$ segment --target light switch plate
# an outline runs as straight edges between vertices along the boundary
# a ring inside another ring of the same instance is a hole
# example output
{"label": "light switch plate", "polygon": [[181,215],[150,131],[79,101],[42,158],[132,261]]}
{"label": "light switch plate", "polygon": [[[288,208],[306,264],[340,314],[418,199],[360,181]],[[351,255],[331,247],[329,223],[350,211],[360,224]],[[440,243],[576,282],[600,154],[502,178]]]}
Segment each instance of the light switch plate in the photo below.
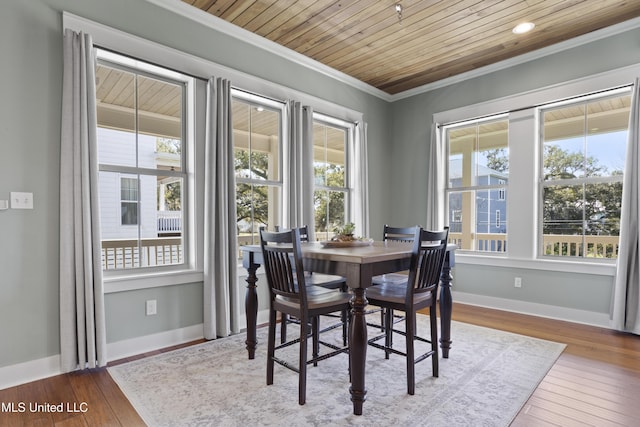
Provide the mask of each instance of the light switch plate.
{"label": "light switch plate", "polygon": [[7,210],[9,207],[9,201],[7,200],[0,200],[0,210]]}
{"label": "light switch plate", "polygon": [[23,192],[11,192],[11,209],[33,209],[33,193]]}

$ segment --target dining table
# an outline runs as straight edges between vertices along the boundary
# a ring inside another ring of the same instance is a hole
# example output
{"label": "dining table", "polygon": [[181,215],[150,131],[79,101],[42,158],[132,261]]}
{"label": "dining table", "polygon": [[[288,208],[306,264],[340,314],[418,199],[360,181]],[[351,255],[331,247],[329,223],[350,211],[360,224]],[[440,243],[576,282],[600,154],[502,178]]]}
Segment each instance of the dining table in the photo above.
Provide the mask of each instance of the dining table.
{"label": "dining table", "polygon": [[[351,372],[351,383],[350,391],[354,415],[361,415],[367,392],[365,385],[365,373],[367,346],[367,324],[365,312],[367,307],[366,288],[370,286],[374,276],[408,270],[412,251],[412,243],[384,241],[376,241],[369,244],[352,246],[337,246],[327,245],[322,242],[302,242],[301,247],[304,267],[307,271],[344,276],[352,293],[351,304],[351,323],[349,331],[349,352]],[[243,259],[243,266],[247,271],[245,305],[247,325],[245,341],[249,359],[254,359],[258,342],[256,337],[258,305],[257,286],[258,279],[257,272],[263,261],[260,245],[245,245],[240,247]],[[454,265],[456,244],[448,244],[444,265],[441,275],[441,284],[439,300],[441,331],[440,344],[443,358],[448,358],[451,346],[452,280],[451,269]]]}

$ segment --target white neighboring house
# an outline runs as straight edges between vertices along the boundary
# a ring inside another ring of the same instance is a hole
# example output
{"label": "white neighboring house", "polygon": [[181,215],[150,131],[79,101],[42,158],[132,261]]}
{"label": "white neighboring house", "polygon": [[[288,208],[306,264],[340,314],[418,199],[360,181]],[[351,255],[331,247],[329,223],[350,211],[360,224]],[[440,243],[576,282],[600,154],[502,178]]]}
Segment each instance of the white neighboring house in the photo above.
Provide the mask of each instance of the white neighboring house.
{"label": "white neighboring house", "polygon": [[[123,239],[146,239],[169,235],[179,235],[181,230],[181,211],[166,211],[164,186],[176,180],[171,177],[165,179],[149,176],[121,173],[101,172],[99,183],[102,240]],[[131,160],[136,158],[135,134],[129,132],[99,127],[97,131],[99,141],[99,164],[134,166]],[[138,167],[156,170],[180,166],[180,155],[170,153],[156,152],[157,137],[138,133]]]}

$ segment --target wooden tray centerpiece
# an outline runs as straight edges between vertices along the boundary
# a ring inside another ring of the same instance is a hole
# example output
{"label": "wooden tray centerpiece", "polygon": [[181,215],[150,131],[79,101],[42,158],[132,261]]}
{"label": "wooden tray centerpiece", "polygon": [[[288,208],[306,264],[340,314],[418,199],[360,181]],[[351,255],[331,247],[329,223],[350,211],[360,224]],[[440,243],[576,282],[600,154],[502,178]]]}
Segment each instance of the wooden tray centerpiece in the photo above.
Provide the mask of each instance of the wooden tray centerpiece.
{"label": "wooden tray centerpiece", "polygon": [[368,238],[356,237],[354,236],[355,224],[351,223],[348,223],[341,227],[339,226],[333,229],[335,234],[331,240],[319,242],[323,247],[330,248],[351,247],[364,246],[368,246],[373,243],[373,239]]}

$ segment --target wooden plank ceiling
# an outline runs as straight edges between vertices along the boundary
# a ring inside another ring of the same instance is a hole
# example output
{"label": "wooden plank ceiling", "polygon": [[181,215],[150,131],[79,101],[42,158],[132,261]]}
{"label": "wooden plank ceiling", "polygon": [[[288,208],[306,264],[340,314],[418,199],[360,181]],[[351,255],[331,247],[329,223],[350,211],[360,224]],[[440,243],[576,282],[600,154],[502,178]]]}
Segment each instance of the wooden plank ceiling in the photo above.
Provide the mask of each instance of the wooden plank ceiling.
{"label": "wooden plank ceiling", "polygon": [[[181,0],[191,5],[369,84],[390,94],[395,94],[488,65],[640,16],[640,0],[358,0]],[[525,21],[533,22],[536,26],[532,32],[522,35],[512,34],[514,25]],[[396,3],[401,3],[403,8],[401,22],[395,10]]]}

